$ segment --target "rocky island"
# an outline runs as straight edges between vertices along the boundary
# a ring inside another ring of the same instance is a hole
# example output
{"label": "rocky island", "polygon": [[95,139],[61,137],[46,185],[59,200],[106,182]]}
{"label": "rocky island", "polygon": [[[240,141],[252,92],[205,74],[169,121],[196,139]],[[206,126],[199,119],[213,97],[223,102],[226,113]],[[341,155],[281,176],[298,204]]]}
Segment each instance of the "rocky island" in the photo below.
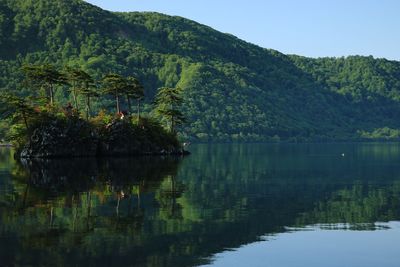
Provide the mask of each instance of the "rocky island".
{"label": "rocky island", "polygon": [[[32,65],[23,67],[27,80],[40,89],[44,89],[45,95],[35,94],[28,98],[7,94],[2,95],[2,116],[10,122],[11,126],[9,137],[16,148],[16,156],[23,158],[91,157],[124,156],[153,155],[184,155],[189,154],[179,140],[177,129],[185,120],[179,109],[182,103],[181,94],[182,90],[178,88],[160,88],[155,98],[153,110],[141,114],[141,102],[144,97],[143,87],[137,79],[132,77],[126,78],[117,74],[109,74],[103,77],[100,83],[96,83],[87,73],[79,69],[69,69],[64,73],[49,65]],[[93,116],[91,105],[91,97],[110,96],[115,100],[116,110],[114,114],[103,108]],[[55,89],[66,89],[70,92],[74,103],[56,103],[54,97]],[[136,113],[132,112],[131,100],[136,100]],[[122,111],[124,103],[128,110]],[[84,109],[80,106],[84,102]]]}
{"label": "rocky island", "polygon": [[131,156],[142,155],[184,155],[188,153],[174,136],[163,130],[159,125],[143,120],[139,126],[134,125],[129,118],[123,119],[116,119],[105,125],[93,125],[85,121],[78,118],[66,118],[63,120],[52,120],[48,122],[37,126],[28,137],[27,142],[17,146],[19,156],[23,158],[44,158],[67,157]]}

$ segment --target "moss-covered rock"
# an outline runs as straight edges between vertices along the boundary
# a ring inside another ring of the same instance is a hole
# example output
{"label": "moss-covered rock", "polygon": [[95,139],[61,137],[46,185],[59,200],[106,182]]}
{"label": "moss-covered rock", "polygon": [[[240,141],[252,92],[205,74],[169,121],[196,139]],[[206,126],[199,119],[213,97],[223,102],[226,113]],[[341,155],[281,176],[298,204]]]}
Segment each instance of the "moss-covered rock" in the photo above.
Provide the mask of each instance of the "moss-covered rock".
{"label": "moss-covered rock", "polygon": [[19,154],[21,158],[44,158],[69,157],[121,156],[146,155],[180,155],[189,154],[182,147],[175,134],[170,133],[163,128],[157,123],[149,119],[144,118],[139,123],[133,123],[129,117],[122,120],[116,119],[107,124],[95,124],[72,116],[64,118],[57,118],[55,117],[37,122],[28,132],[25,143],[21,147]]}
{"label": "moss-covered rock", "polygon": [[123,120],[116,120],[102,128],[100,132],[99,155],[106,156],[142,155],[151,154],[180,154],[184,153],[182,148],[175,135],[172,134],[166,131],[158,124],[146,119],[141,120],[140,124],[134,124],[128,118]]}
{"label": "moss-covered rock", "polygon": [[69,118],[64,120],[60,119],[55,119],[44,121],[34,128],[28,136],[27,141],[24,145],[19,155],[24,158],[39,158],[62,157],[77,157],[96,156],[98,153],[98,149],[99,137],[95,128],[91,127],[90,123],[78,118]]}

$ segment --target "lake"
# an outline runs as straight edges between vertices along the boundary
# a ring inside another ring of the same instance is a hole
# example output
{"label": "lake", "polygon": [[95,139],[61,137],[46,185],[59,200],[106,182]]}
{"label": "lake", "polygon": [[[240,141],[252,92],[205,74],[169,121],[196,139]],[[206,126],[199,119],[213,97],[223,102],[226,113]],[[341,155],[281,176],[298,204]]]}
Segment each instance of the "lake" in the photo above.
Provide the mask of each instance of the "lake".
{"label": "lake", "polygon": [[149,266],[319,266],[399,266],[398,243],[400,239],[400,143],[363,143],[359,144],[241,144],[191,145],[192,155],[184,158],[156,157],[101,159],[74,159],[14,162],[11,149],[0,147],[0,266],[43,266]]}

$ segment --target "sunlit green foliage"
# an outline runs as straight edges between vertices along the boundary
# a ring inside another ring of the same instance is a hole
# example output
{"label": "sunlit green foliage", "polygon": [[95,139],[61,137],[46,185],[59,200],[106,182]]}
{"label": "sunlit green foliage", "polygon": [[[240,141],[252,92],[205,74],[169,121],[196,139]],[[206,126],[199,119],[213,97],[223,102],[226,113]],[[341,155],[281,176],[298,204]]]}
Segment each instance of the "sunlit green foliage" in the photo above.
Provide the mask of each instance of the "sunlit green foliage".
{"label": "sunlit green foliage", "polygon": [[181,88],[172,88],[164,87],[159,89],[156,95],[155,102],[156,107],[155,111],[157,115],[161,117],[162,120],[166,121],[166,122],[171,133],[176,133],[176,127],[181,125],[185,122],[185,118],[180,110],[183,103],[182,92]]}
{"label": "sunlit green foliage", "polygon": [[36,89],[38,92],[40,89],[44,89],[51,105],[55,104],[54,103],[54,98],[56,89],[58,85],[67,85],[67,79],[65,75],[59,71],[53,66],[48,64],[43,65],[26,65],[22,67],[22,69],[26,76],[27,80],[31,83],[30,88]]}
{"label": "sunlit green foliage", "polygon": [[91,99],[94,97],[99,97],[100,95],[96,90],[96,85],[93,79],[89,74],[85,72],[80,70],[77,74],[77,82],[81,83],[80,84],[80,88],[79,86],[78,91],[81,95],[83,95],[85,99],[86,119],[88,120],[90,116],[91,112]]}
{"label": "sunlit green foliage", "polygon": [[131,99],[135,99],[137,101],[137,105],[136,109],[137,113],[137,117],[138,123],[140,120],[140,104],[141,102],[144,98],[144,89],[142,85],[139,80],[133,77],[128,77],[126,80],[126,85],[124,91],[124,92],[126,96],[129,110],[130,113],[132,113],[131,100]]}
{"label": "sunlit green foliage", "polygon": [[24,98],[5,93],[0,95],[0,118],[4,120],[5,119],[11,119],[11,122],[15,124],[22,123],[24,124],[26,128],[29,128],[28,122],[28,118],[30,118],[35,112],[32,102]]}
{"label": "sunlit green foliage", "polygon": [[[303,141],[311,139],[317,141],[359,139],[361,131],[371,132],[375,129],[387,127],[394,129],[400,129],[400,94],[400,62],[364,57],[313,59],[284,55],[276,51],[264,49],[181,17],[172,17],[154,13],[114,13],[105,11],[78,0],[4,0],[0,7],[0,88],[26,95],[32,93],[22,85],[23,75],[18,72],[21,65],[36,64],[53,64],[59,67],[67,65],[73,68],[77,66],[97,80],[109,72],[126,77],[133,76],[142,82],[147,99],[142,110],[148,111],[156,93],[156,89],[161,87],[182,88],[185,101],[182,112],[189,122],[183,128],[187,138],[198,141]],[[105,107],[109,110],[115,108],[110,99],[93,99],[91,104],[93,112]],[[59,89],[54,96],[55,101],[66,102],[74,98],[73,94]],[[128,103],[119,109],[130,109]]]}
{"label": "sunlit green foliage", "polygon": [[[0,117],[12,125],[11,129],[5,137],[14,143],[19,154],[25,148],[36,153],[41,157],[48,155],[52,157],[67,156],[124,155],[146,153],[169,153],[182,147],[177,138],[176,126],[182,124],[182,116],[175,106],[182,104],[183,100],[179,95],[180,89],[171,89],[174,94],[165,94],[166,90],[160,89],[156,111],[168,119],[172,124],[164,128],[159,121],[147,114],[145,118],[140,118],[139,109],[140,102],[144,97],[143,87],[137,79],[132,77],[126,78],[117,74],[107,74],[100,82],[102,96],[98,92],[96,82],[89,74],[82,70],[69,68],[65,74],[52,67],[40,65],[31,65],[23,68],[28,79],[34,82],[35,86],[45,86],[50,102],[45,105],[33,100],[41,98],[26,97],[26,98],[6,93],[0,94]],[[102,110],[91,120],[91,97],[104,97],[104,94],[115,97],[117,110],[113,117]],[[73,94],[75,109],[70,102],[65,106],[53,102],[55,84],[60,82]],[[126,101],[130,107],[130,99],[134,97],[138,101],[137,116],[133,117],[130,113],[120,111],[122,96],[126,96]],[[84,114],[80,112],[78,98],[79,94],[83,96],[85,101],[85,115],[86,121],[83,120]],[[77,150],[84,155],[74,155]],[[77,147],[86,148],[81,152]],[[70,149],[63,150],[69,145]]]}
{"label": "sunlit green foliage", "polygon": [[102,83],[102,85],[103,93],[108,94],[114,97],[115,98],[116,108],[116,113],[120,113],[121,112],[120,103],[120,98],[122,94],[123,96],[126,87],[125,78],[120,75],[116,74],[108,74],[103,78]]}

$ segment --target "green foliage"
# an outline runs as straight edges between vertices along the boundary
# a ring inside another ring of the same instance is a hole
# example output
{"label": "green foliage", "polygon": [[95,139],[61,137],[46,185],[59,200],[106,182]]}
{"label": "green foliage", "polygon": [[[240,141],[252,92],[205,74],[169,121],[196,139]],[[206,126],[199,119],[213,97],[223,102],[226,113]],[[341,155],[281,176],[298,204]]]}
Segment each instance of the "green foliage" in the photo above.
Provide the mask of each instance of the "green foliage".
{"label": "green foliage", "polygon": [[155,100],[156,107],[155,111],[157,115],[161,117],[162,120],[166,121],[169,129],[171,133],[176,133],[176,127],[181,125],[185,122],[185,118],[180,110],[183,102],[182,93],[182,89],[178,88],[173,88],[163,87],[158,90]]}
{"label": "green foliage", "polygon": [[55,86],[60,85],[67,85],[67,79],[65,75],[57,70],[51,65],[47,64],[45,65],[26,65],[21,68],[26,75],[28,81],[32,83],[31,87],[37,87],[34,89],[39,89],[44,88],[49,99],[51,105],[54,105]]}
{"label": "green foliage", "polygon": [[72,93],[75,106],[75,109],[79,111],[78,96],[79,92],[80,93],[85,96],[86,100],[86,115],[88,120],[90,109],[90,97],[95,97],[99,95],[92,89],[94,86],[94,80],[89,74],[82,70],[75,68],[67,68],[67,77],[70,82],[72,86],[70,90]]}
{"label": "green foliage", "polygon": [[[32,94],[23,85],[23,76],[18,70],[22,65],[51,63],[58,67],[69,66],[73,68],[78,66],[95,80],[100,80],[105,72],[127,77],[134,76],[144,86],[147,100],[143,107],[149,106],[160,87],[182,87],[185,104],[181,111],[190,123],[184,126],[185,137],[197,141],[270,141],[339,140],[359,138],[359,131],[372,131],[377,128],[400,129],[400,94],[400,62],[362,57],[312,59],[294,56],[288,56],[247,43],[231,35],[223,34],[205,26],[183,18],[153,13],[114,13],[102,10],[79,0],[38,0],[34,1],[6,0],[0,4],[0,87],[19,95]],[[96,112],[105,107],[109,110],[113,109],[112,99],[100,98],[92,100],[90,112]],[[117,110],[130,109],[130,97],[121,92],[118,97],[127,97],[127,104],[117,98],[114,90],[113,98],[121,102]],[[58,102],[65,103],[70,101],[71,96],[60,90],[53,96]],[[139,117],[140,100],[137,107]]]}
{"label": "green foliage", "polygon": [[32,98],[28,98],[20,97],[10,94],[6,93],[2,93],[0,96],[0,118],[2,121],[2,125],[5,130],[7,126],[8,130],[9,131],[3,130],[2,135],[1,134],[2,139],[10,140],[14,140],[15,144],[20,144],[26,142],[26,138],[30,128],[32,127],[31,122],[34,119],[38,116],[38,110],[33,107],[36,101]]}
{"label": "green foliage", "polygon": [[31,103],[27,100],[21,97],[20,97],[5,93],[0,96],[0,102],[1,106],[0,113],[0,117],[3,119],[11,119],[11,123],[21,123],[21,122],[25,124],[26,128],[28,128],[27,119],[35,113],[34,109]]}
{"label": "green foliage", "polygon": [[125,82],[126,82],[126,85],[124,89],[124,92],[126,96],[129,110],[130,113],[132,113],[131,101],[131,97],[137,101],[137,120],[139,124],[140,118],[140,103],[144,98],[144,89],[142,85],[139,80],[133,77],[128,77]]}
{"label": "green foliage", "polygon": [[100,95],[96,90],[96,86],[95,82],[91,76],[86,72],[82,70],[78,69],[71,69],[70,67],[69,72],[69,79],[72,83],[72,87],[71,92],[72,90],[73,97],[75,104],[75,109],[79,112],[78,98],[78,94],[81,94],[84,98],[86,114],[86,120],[90,120],[89,119],[91,112],[91,99],[94,97],[99,97]]}
{"label": "green foliage", "polygon": [[132,123],[137,126],[137,130],[140,134],[141,138],[147,138],[153,141],[156,146],[161,147],[167,147],[172,145],[174,147],[180,147],[180,143],[179,143],[175,133],[168,132],[162,127],[158,121],[153,118],[149,117],[142,117],[138,122],[136,117],[132,119]]}
{"label": "green foliage", "polygon": [[104,110],[100,110],[100,111],[97,115],[92,118],[91,117],[91,122],[97,126],[95,127],[100,127],[102,125],[106,125],[112,122],[113,116],[112,116],[105,111]]}
{"label": "green foliage", "polygon": [[361,138],[368,140],[368,139],[373,140],[383,140],[381,141],[389,140],[396,141],[400,140],[400,130],[398,129],[393,129],[386,127],[382,128],[372,130],[374,131],[369,132],[363,131],[359,131],[359,134]]}
{"label": "green foliage", "polygon": [[[94,90],[95,82],[89,74],[82,70],[68,67],[66,76],[49,65],[31,65],[22,67],[28,78],[36,86],[45,86],[49,89],[51,102],[46,105],[34,103],[33,97],[25,98],[6,93],[0,94],[0,118],[8,119],[13,126],[8,138],[13,141],[21,154],[34,153],[34,157],[78,156],[101,155],[120,155],[166,153],[176,153],[182,147],[178,141],[174,126],[182,123],[182,115],[179,110],[171,109],[184,102],[180,95],[181,89],[161,88],[157,99],[159,111],[170,119],[172,124],[170,133],[166,131],[159,122],[149,117],[141,119],[139,115],[139,105],[144,96],[143,86],[136,78],[130,77],[126,78],[117,74],[107,74],[101,81],[102,90],[103,94],[111,94],[116,98],[117,112],[114,118],[102,109],[97,116],[90,120],[90,98],[101,96]],[[71,86],[69,90],[73,95],[75,110],[70,102],[64,107],[53,103],[53,91],[56,83]],[[131,115],[125,118],[126,114],[120,112],[120,95],[125,95],[130,108],[130,97],[138,100],[138,115],[135,120]],[[82,120],[78,102],[78,94],[84,95],[86,104],[86,121]]]}
{"label": "green foliage", "polygon": [[116,113],[120,113],[121,112],[120,105],[120,97],[124,92],[126,87],[126,83],[125,78],[120,75],[116,74],[108,74],[103,78],[102,82],[103,86],[103,93],[111,95],[115,97],[116,105]]}

